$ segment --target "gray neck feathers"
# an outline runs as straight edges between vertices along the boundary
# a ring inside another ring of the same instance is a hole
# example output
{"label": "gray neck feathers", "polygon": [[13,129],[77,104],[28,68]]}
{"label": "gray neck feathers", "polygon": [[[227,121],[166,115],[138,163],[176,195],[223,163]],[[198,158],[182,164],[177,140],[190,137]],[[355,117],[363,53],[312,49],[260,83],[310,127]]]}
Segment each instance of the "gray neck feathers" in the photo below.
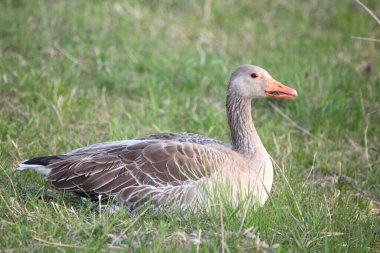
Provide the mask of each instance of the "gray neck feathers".
{"label": "gray neck feathers", "polygon": [[232,145],[234,150],[240,153],[247,155],[253,155],[258,149],[262,147],[262,143],[258,135],[253,123],[251,113],[251,100],[246,98],[241,97],[234,94],[228,94],[226,103],[227,111],[228,123],[230,128],[232,141]]}

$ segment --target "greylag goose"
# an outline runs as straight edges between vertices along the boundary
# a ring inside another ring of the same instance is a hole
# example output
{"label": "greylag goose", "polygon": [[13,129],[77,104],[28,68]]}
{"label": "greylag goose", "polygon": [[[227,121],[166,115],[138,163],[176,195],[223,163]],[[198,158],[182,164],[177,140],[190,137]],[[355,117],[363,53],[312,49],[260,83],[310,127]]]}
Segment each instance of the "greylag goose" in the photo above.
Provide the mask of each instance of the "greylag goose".
{"label": "greylag goose", "polygon": [[252,121],[251,112],[251,99],[266,97],[292,99],[297,96],[296,90],[288,87],[273,79],[267,71],[259,67],[247,64],[239,67],[233,72],[228,83],[226,104],[228,123],[231,132],[232,146],[217,140],[191,133],[164,133],[128,140],[99,143],[74,150],[62,155],[54,155],[33,158],[20,163],[18,170],[32,169],[46,176],[56,188],[74,192],[80,195],[95,199],[100,195],[111,197],[121,204],[137,206],[148,201],[158,207],[173,206],[183,209],[211,201],[214,197],[222,192],[227,192],[233,204],[237,204],[248,197],[253,198],[257,204],[263,205],[267,199],[272,186],[273,176],[273,167],[271,159],[261,141]]}

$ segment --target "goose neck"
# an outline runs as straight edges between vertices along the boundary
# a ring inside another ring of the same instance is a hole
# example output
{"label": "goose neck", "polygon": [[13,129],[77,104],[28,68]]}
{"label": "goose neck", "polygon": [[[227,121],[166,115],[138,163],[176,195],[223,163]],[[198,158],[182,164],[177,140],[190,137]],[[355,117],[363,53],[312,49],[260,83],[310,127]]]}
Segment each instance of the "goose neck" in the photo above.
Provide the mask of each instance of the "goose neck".
{"label": "goose neck", "polygon": [[227,102],[226,102],[228,122],[230,129],[231,133],[232,145],[234,150],[245,155],[252,156],[254,155],[254,153],[263,147],[262,143],[255,128],[252,120],[251,111],[251,100],[246,98],[241,97],[228,94],[227,98]]}

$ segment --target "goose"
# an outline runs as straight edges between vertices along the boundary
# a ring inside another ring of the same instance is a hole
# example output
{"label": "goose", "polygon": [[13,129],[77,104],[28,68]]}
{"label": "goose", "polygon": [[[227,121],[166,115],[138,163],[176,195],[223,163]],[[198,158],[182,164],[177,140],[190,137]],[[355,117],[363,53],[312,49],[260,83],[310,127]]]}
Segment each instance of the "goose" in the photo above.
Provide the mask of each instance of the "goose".
{"label": "goose", "polygon": [[128,140],[104,142],[73,150],[65,154],[37,157],[24,161],[19,164],[18,170],[32,169],[41,174],[45,175],[47,180],[51,181],[55,188],[70,191],[93,200],[98,200],[99,196],[105,196],[114,200],[119,204],[134,207],[149,202],[159,207],[173,206],[183,209],[209,203],[223,192],[227,194],[234,205],[249,198],[253,199],[257,205],[262,206],[268,198],[273,183],[273,167],[271,158],[264,146],[253,124],[251,113],[251,103],[252,99],[268,97],[272,98],[293,99],[297,97],[297,91],[284,85],[277,81],[264,69],[253,65],[246,64],[239,67],[232,73],[227,86],[226,111],[232,141],[231,145],[218,140],[191,133],[161,133]]}

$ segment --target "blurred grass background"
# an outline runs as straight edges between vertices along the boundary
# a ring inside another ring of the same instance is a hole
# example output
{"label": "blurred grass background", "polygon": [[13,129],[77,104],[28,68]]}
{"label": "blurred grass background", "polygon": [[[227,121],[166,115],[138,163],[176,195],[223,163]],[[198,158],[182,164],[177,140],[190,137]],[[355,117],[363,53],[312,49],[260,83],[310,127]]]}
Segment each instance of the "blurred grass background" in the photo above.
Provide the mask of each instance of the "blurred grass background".
{"label": "blurred grass background", "polygon": [[[183,250],[220,251],[274,250],[283,251],[342,251],[351,252],[380,251],[379,219],[380,173],[380,43],[355,39],[351,36],[362,36],[380,40],[380,26],[355,1],[297,0],[253,1],[95,1],[1,0],[0,8],[0,249],[6,251],[48,251],[60,249],[64,251],[179,251]],[[243,223],[227,210],[221,215],[204,218],[192,217],[186,220],[175,217],[168,218],[148,211],[136,214],[107,215],[100,213],[89,204],[84,205],[74,196],[57,192],[42,177],[31,172],[21,173],[13,171],[19,161],[34,156],[61,153],[92,143],[130,138],[158,132],[190,132],[202,134],[228,142],[230,133],[226,123],[225,102],[226,83],[233,69],[246,62],[264,67],[279,81],[298,90],[299,96],[295,101],[261,100],[252,102],[254,122],[268,151],[280,167],[275,172],[274,188],[271,201],[259,210],[250,212]],[[380,2],[376,0],[363,1],[376,15],[380,17]]]}

